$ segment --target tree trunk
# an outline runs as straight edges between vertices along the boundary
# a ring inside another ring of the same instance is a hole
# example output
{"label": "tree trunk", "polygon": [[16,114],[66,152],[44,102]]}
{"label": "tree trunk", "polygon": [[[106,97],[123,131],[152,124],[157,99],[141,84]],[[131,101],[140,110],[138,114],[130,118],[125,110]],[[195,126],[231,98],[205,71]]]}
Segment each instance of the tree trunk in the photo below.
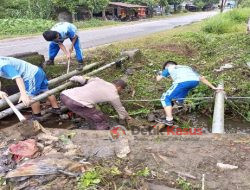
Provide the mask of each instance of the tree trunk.
{"label": "tree trunk", "polygon": [[102,12],[102,19],[106,21],[107,19],[106,14],[106,10],[105,8]]}
{"label": "tree trunk", "polygon": [[227,0],[222,0],[221,3],[220,12],[222,13],[224,10],[225,5]]}
{"label": "tree trunk", "polygon": [[177,4],[175,2],[174,7],[174,12],[177,12]]}
{"label": "tree trunk", "polygon": [[93,11],[90,11],[89,9],[90,19],[94,18],[93,17]]}

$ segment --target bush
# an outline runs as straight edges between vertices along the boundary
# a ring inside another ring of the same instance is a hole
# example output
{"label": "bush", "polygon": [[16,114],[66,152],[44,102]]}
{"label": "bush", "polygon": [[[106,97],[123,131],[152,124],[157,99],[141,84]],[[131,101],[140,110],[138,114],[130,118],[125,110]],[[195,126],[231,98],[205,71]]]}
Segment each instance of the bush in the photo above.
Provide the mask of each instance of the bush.
{"label": "bush", "polygon": [[250,8],[246,8],[242,9],[235,9],[226,13],[225,12],[225,16],[224,14],[225,18],[229,19],[236,22],[237,23],[242,23],[247,21],[250,16]]}
{"label": "bush", "polygon": [[49,29],[53,26],[55,22],[51,20],[36,19],[30,20],[32,19],[0,19],[0,26],[1,30],[0,31],[0,35],[5,35],[9,36],[14,35],[21,35],[25,34],[25,35],[29,34],[42,32]]}
{"label": "bush", "polygon": [[250,7],[250,0],[243,0],[240,5],[240,7],[244,8],[249,7]]}
{"label": "bush", "polygon": [[100,19],[96,19],[94,18],[89,20],[83,21],[81,21],[74,23],[77,27],[77,28],[82,29],[87,28],[98,27],[111,25],[115,25],[119,23],[120,22],[108,20],[106,21]]}
{"label": "bush", "polygon": [[208,33],[222,34],[226,33],[237,32],[243,31],[245,28],[245,24],[247,21],[250,15],[250,10],[249,8],[245,8],[243,9],[235,9],[226,13],[221,14],[211,18],[205,22],[202,28],[202,30]]}

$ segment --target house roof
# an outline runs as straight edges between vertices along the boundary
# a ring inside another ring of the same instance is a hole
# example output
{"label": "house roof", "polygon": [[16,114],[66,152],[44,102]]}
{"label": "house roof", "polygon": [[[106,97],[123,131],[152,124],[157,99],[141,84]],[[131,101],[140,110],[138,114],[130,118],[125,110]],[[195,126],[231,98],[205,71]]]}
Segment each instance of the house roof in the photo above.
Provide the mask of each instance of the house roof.
{"label": "house roof", "polygon": [[134,4],[131,4],[119,2],[110,2],[109,5],[120,6],[120,7],[133,8],[146,8],[147,6],[138,5]]}

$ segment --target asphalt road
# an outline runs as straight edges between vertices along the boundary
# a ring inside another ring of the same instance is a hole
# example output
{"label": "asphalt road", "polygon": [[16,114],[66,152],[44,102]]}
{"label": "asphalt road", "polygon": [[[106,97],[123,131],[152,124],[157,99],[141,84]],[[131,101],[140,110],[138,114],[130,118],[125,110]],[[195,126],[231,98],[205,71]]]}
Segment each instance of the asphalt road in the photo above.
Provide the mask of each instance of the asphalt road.
{"label": "asphalt road", "polygon": [[[196,13],[184,16],[169,18],[158,20],[144,21],[126,25],[95,29],[80,31],[79,32],[82,48],[85,49],[94,47],[110,43],[128,39],[131,38],[138,37],[166,30],[185,25],[202,20],[217,14],[214,10],[210,12],[204,12]],[[40,36],[36,36],[19,38],[0,40],[0,55],[7,56],[18,53],[31,52],[39,52],[47,57],[48,47],[48,43],[43,38],[41,34]],[[66,40],[65,43],[66,45],[70,44],[70,40]]]}

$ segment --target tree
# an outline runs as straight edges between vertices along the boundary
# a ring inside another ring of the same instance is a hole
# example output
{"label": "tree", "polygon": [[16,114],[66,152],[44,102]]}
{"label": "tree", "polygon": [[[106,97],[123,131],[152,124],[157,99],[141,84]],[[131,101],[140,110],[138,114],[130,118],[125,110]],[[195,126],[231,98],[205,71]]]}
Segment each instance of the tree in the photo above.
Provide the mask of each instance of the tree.
{"label": "tree", "polygon": [[199,10],[203,10],[201,9],[205,6],[205,2],[202,0],[196,0],[193,2],[194,4],[198,9]]}
{"label": "tree", "polygon": [[177,12],[177,9],[178,5],[179,5],[185,1],[183,0],[168,0],[168,2],[170,5],[174,5],[174,11]]}
{"label": "tree", "polygon": [[250,0],[238,0],[237,3],[237,8],[239,6],[243,8],[246,7],[250,7]]}
{"label": "tree", "polygon": [[159,0],[159,5],[161,8],[161,14],[163,14],[163,10],[167,5],[168,7],[168,0]]}
{"label": "tree", "polygon": [[61,9],[65,9],[71,12],[71,13],[75,13],[76,9],[79,4],[79,0],[69,0],[71,1],[67,0],[52,0],[53,6],[58,9],[58,8]]}
{"label": "tree", "polygon": [[79,0],[79,5],[85,6],[84,7],[88,10],[89,10],[91,17],[93,17],[93,13],[97,13],[102,12],[102,16],[104,20],[106,20],[106,16],[105,12],[106,8],[108,5],[110,1],[111,0]]}
{"label": "tree", "polygon": [[106,12],[106,9],[110,1],[108,0],[94,0],[94,12],[97,13],[102,12],[102,18],[105,20],[107,20],[105,12]]}
{"label": "tree", "polygon": [[193,4],[194,2],[194,6],[195,4],[197,6],[200,11],[205,5],[209,5],[218,4],[220,0],[194,0]]}

